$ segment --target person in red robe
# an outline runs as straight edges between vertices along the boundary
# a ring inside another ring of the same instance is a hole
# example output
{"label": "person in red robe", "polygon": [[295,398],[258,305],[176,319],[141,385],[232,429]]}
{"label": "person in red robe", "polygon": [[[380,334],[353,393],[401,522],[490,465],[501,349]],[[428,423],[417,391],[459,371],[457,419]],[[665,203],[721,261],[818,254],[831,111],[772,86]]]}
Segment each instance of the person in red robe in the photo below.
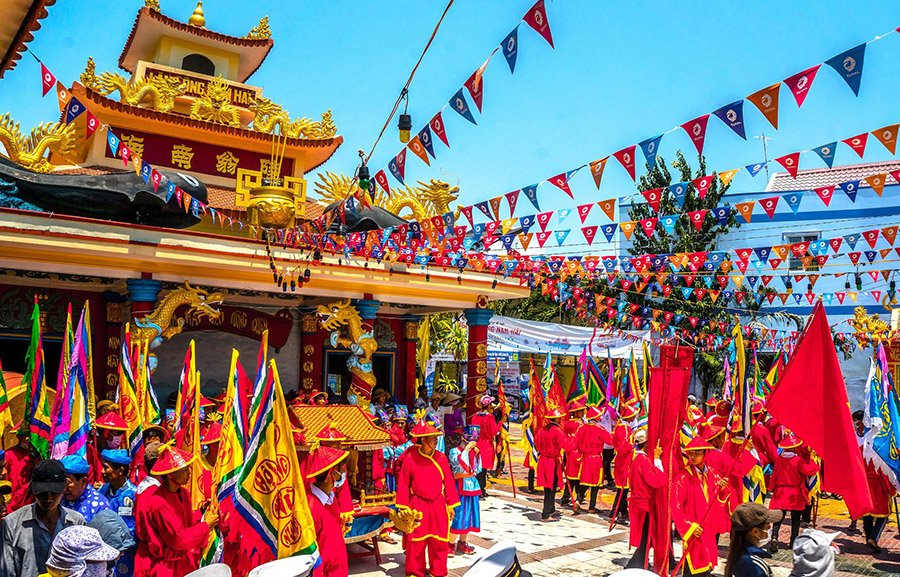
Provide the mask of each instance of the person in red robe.
{"label": "person in red robe", "polygon": [[436,450],[438,437],[443,433],[428,422],[421,421],[409,432],[417,444],[409,448],[404,455],[397,481],[396,504],[420,512],[422,516],[421,523],[404,537],[406,553],[405,571],[407,576],[424,577],[426,573],[426,553],[429,574],[433,577],[444,577],[448,574],[447,561],[449,553],[450,525],[455,509],[460,503],[453,475],[446,456]]}
{"label": "person in red robe", "polygon": [[548,522],[553,520],[557,514],[555,508],[555,495],[562,482],[563,477],[562,458],[563,451],[569,448],[569,441],[558,421],[563,417],[563,413],[557,408],[552,408],[545,414],[546,424],[539,432],[535,440],[535,446],[538,453],[536,476],[536,485],[543,490],[543,505],[541,521]]}
{"label": "person in red robe", "polygon": [[872,511],[862,517],[866,544],[873,554],[881,553],[882,549],[878,544],[878,540],[891,513],[891,501],[896,492],[894,487],[886,476],[876,468],[872,460],[865,459],[867,482],[872,499],[873,505]]}
{"label": "person in red robe", "polygon": [[304,477],[307,483],[307,499],[315,528],[318,551],[322,562],[312,575],[319,577],[346,577],[349,573],[347,552],[344,540],[344,524],[334,488],[346,485],[345,462],[350,453],[338,448],[320,445],[309,454],[303,463]]}
{"label": "person in red robe", "polygon": [[710,575],[717,563],[717,548],[715,532],[710,525],[708,512],[715,499],[724,502],[727,498],[726,482],[706,463],[707,452],[714,447],[700,437],[695,437],[684,447],[689,466],[675,480],[671,505],[673,522],[676,529],[682,537],[684,552],[684,575]]}
{"label": "person in red robe", "polygon": [[634,406],[626,404],[620,408],[618,421],[613,431],[613,444],[616,454],[613,465],[613,475],[617,491],[612,510],[610,512],[610,519],[618,518],[619,522],[627,522],[628,514],[628,489],[630,469],[630,464],[633,457],[633,433],[631,424],[638,414],[638,410]]}
{"label": "person in red robe", "polygon": [[146,478],[149,472],[145,466],[145,449],[151,442],[163,443],[168,440],[168,431],[160,425],[145,425],[142,429],[142,441],[132,460],[132,469],[128,478],[136,485],[140,485],[142,481]]}
{"label": "person in red robe", "polygon": [[487,472],[494,469],[497,440],[500,433],[500,426],[493,413],[489,410],[494,398],[489,395],[483,395],[480,400],[481,410],[471,417],[469,424],[480,428],[480,435],[477,445],[482,461],[482,470],[477,476],[482,492],[482,497],[488,497],[486,490]]}
{"label": "person in red robe", "polygon": [[778,455],[777,447],[770,430],[759,416],[764,412],[764,404],[758,399],[753,400],[753,413],[755,422],[751,431],[751,437],[753,445],[756,449],[760,461],[760,465],[764,470],[769,465],[773,463]]}
{"label": "person in red robe", "polygon": [[208,508],[202,515],[192,508],[190,495],[185,487],[190,479],[190,466],[196,456],[165,444],[150,473],[160,479],[160,486],[147,489],[138,495],[135,519],[135,531],[139,542],[135,558],[135,577],[182,577],[198,568],[201,550],[208,541],[210,530],[218,525],[218,512],[213,508]]}
{"label": "person in red robe", "polygon": [[[648,551],[651,547],[655,552],[660,552],[663,544],[658,542],[658,528],[660,523],[655,507],[657,501],[656,492],[664,486],[668,479],[661,460],[662,448],[657,444],[652,461],[646,452],[647,430],[642,428],[634,434],[635,450],[629,473],[630,500],[629,513],[630,523],[629,546],[637,548],[625,568],[648,568]],[[654,564],[658,567],[662,565],[662,557],[657,553],[658,558]]]}
{"label": "person in red robe", "polygon": [[775,459],[772,477],[773,495],[769,505],[770,509],[778,509],[784,512],[781,520],[773,525],[773,536],[768,550],[772,553],[777,552],[779,545],[778,541],[781,525],[788,511],[791,513],[791,531],[789,544],[791,549],[800,530],[801,518],[803,512],[809,504],[809,493],[806,485],[807,477],[816,474],[819,470],[819,466],[811,457],[809,448],[804,446],[799,438],[791,434],[785,437],[778,446],[783,452]]}
{"label": "person in red robe", "polygon": [[612,444],[612,435],[599,424],[604,412],[596,407],[589,407],[586,414],[587,422],[579,428],[575,438],[575,444],[581,456],[581,466],[579,474],[578,501],[582,502],[586,492],[590,488],[590,495],[588,503],[588,513],[598,513],[596,505],[599,489],[604,484],[603,463],[603,450],[605,445]]}
{"label": "person in red robe", "polygon": [[[324,426],[315,436],[321,446],[342,449],[343,443],[348,440],[345,434],[333,423]],[[344,482],[339,484],[335,487],[335,497],[339,510],[342,514],[351,513],[354,509],[349,483]]]}
{"label": "person in red robe", "polygon": [[9,513],[13,512],[23,506],[31,503],[34,499],[29,490],[33,468],[39,458],[31,443],[28,431],[20,430],[17,434],[17,444],[6,450],[7,472],[7,480],[11,482],[12,490],[7,506]]}
{"label": "person in red robe", "polygon": [[[725,442],[724,428],[714,425],[710,425],[705,428],[703,437],[712,448],[707,451],[705,462],[707,466],[714,470],[721,478],[728,478],[729,473],[735,464],[734,459],[722,450]],[[724,501],[716,500],[705,525],[716,534],[717,541],[720,534],[727,534],[731,531],[730,508],[730,497]]]}
{"label": "person in red robe", "polygon": [[576,493],[575,500],[581,502],[584,491],[580,491],[580,473],[582,461],[582,454],[576,440],[579,429],[584,425],[583,418],[585,414],[586,406],[585,398],[581,397],[569,403],[568,408],[569,418],[563,425],[563,430],[569,441],[570,449],[564,452],[564,475],[566,480],[560,505],[565,507],[571,505],[572,491]]}

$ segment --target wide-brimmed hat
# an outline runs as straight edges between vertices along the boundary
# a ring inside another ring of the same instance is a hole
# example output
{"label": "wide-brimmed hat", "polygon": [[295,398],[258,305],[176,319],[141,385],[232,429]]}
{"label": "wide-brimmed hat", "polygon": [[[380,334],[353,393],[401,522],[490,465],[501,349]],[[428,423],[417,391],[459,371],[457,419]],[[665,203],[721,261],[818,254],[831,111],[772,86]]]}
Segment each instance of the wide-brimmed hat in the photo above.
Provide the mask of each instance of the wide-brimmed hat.
{"label": "wide-brimmed hat", "polygon": [[429,422],[423,419],[417,422],[415,426],[410,431],[410,436],[414,438],[421,438],[442,435],[442,432]]}
{"label": "wide-brimmed hat", "polygon": [[65,470],[66,474],[77,475],[86,475],[90,473],[90,465],[84,457],[75,454],[65,456],[60,460]]}
{"label": "wide-brimmed hat", "polygon": [[250,571],[247,577],[307,577],[311,575],[318,559],[318,555],[314,556],[310,555],[301,555],[276,560],[264,564],[257,567]]}
{"label": "wide-brimmed hat", "polygon": [[571,413],[576,412],[587,409],[586,400],[583,396],[568,403],[568,412]]}
{"label": "wide-brimmed hat", "polygon": [[778,448],[785,450],[796,448],[803,444],[801,440],[797,437],[792,434],[787,436],[778,444]]}
{"label": "wide-brimmed hat", "polygon": [[349,452],[338,448],[322,445],[318,445],[306,458],[303,463],[304,478],[310,480],[327,471],[340,463],[349,456]]}
{"label": "wide-brimmed hat", "polygon": [[637,416],[639,412],[637,408],[629,403],[619,407],[619,418],[626,420],[633,418]]}
{"label": "wide-brimmed hat", "polygon": [[781,520],[783,513],[781,510],[770,510],[765,506],[759,503],[751,502],[739,504],[731,515],[732,528],[736,530],[743,531],[758,527],[767,522],[774,523]]}
{"label": "wide-brimmed hat", "polygon": [[115,431],[127,432],[128,428],[124,419],[116,412],[108,412],[96,419],[96,427]]}
{"label": "wide-brimmed hat", "polygon": [[516,552],[516,546],[511,542],[499,542],[492,547],[467,570],[463,577],[532,577],[531,573],[521,568]]}
{"label": "wide-brimmed hat", "polygon": [[46,564],[48,568],[64,571],[68,574],[82,574],[87,562],[109,562],[118,559],[120,552],[103,541],[99,532],[96,528],[84,525],[75,525],[63,529],[54,537]]}
{"label": "wide-brimmed hat", "polygon": [[154,424],[142,426],[142,437],[145,438],[151,433],[154,433],[160,436],[163,441],[167,440],[169,435],[169,431],[160,425]]}
{"label": "wide-brimmed hat", "polygon": [[689,451],[710,450],[715,448],[701,437],[697,436],[693,437],[685,447],[685,451]]}
{"label": "wide-brimmed hat", "polygon": [[709,424],[711,425],[706,426],[703,432],[702,436],[707,442],[711,441],[720,435],[724,433],[725,429],[722,427],[713,424]]}
{"label": "wide-brimmed hat", "polygon": [[593,406],[587,407],[586,418],[591,421],[595,420],[599,420],[603,418],[603,411],[599,407]]}
{"label": "wide-brimmed hat", "polygon": [[201,443],[207,445],[220,442],[222,433],[222,427],[220,423],[216,422],[209,425],[202,436]]}
{"label": "wide-brimmed hat", "polygon": [[232,570],[228,565],[221,563],[214,563],[188,573],[185,577],[232,577]]}
{"label": "wide-brimmed hat", "polygon": [[486,407],[488,406],[495,401],[495,398],[490,395],[486,394],[483,394],[479,401],[479,405],[482,407]]}
{"label": "wide-brimmed hat", "polygon": [[337,427],[335,423],[328,423],[315,435],[315,438],[321,441],[343,441],[347,440],[347,436]]}
{"label": "wide-brimmed hat", "polygon": [[461,396],[454,393],[444,393],[441,398],[441,405],[448,405],[452,406],[462,399]]}
{"label": "wide-brimmed hat", "polygon": [[557,407],[554,407],[545,414],[545,418],[552,419],[557,419],[561,418],[566,415]]}
{"label": "wide-brimmed hat", "polygon": [[196,459],[196,455],[187,452],[171,445],[165,444],[160,446],[159,451],[159,456],[151,471],[152,475],[166,475],[188,467]]}

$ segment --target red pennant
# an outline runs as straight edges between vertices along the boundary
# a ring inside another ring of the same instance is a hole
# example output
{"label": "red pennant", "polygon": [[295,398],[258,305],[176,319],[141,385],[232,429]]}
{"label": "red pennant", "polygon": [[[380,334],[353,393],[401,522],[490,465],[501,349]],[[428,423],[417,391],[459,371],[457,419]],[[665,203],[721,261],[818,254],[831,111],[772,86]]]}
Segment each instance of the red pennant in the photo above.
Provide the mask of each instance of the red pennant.
{"label": "red pennant", "polygon": [[406,152],[406,148],[404,148],[396,155],[395,160],[398,172],[401,180],[405,179],[405,168]]}
{"label": "red pennant", "polygon": [[549,43],[551,47],[554,47],[553,40],[545,7],[544,0],[538,0],[528,11],[523,18],[526,23],[537,32]]}
{"label": "red pennant", "polygon": [[701,230],[704,223],[705,217],[708,211],[705,209],[701,210],[693,211],[688,212],[688,214],[690,221],[695,227],[697,231]]}
{"label": "red pennant", "polygon": [[449,148],[449,144],[444,125],[442,118],[441,112],[440,111],[430,120],[429,125],[434,134],[438,136],[443,143]]}
{"label": "red pennant", "polygon": [[868,133],[863,133],[856,136],[842,140],[846,144],[857,153],[860,158],[863,158],[867,141]]}
{"label": "red pennant", "polygon": [[648,238],[652,237],[652,235],[657,225],[658,219],[656,218],[649,218],[640,220],[640,225],[643,231]]}
{"label": "red pennant", "polygon": [[841,237],[837,237],[829,240],[829,244],[835,254],[838,252],[842,244],[843,238]]}
{"label": "red pennant", "polygon": [[610,220],[614,220],[616,199],[607,199],[609,200],[598,201],[597,203],[598,205],[604,213]]}
{"label": "red pennant", "polygon": [[593,240],[595,237],[598,227],[599,226],[594,226],[582,227],[582,232],[589,245],[591,245]]}
{"label": "red pennant", "polygon": [[[387,177],[385,171],[382,169],[375,174],[375,180],[378,184],[385,192],[389,198],[391,193]],[[468,216],[471,224],[471,207],[467,207],[469,208],[469,212]]]}
{"label": "red pennant", "polygon": [[573,194],[569,186],[568,181],[568,174],[564,172],[548,179],[548,183],[549,182],[559,188],[569,196],[574,199]]}
{"label": "red pennant", "polygon": [[861,256],[861,252],[857,252],[856,251],[848,253],[848,257],[849,257],[853,265],[857,264]]}
{"label": "red pennant", "polygon": [[126,167],[131,159],[131,152],[129,148],[123,143],[119,148],[119,156],[123,162]]}
{"label": "red pennant", "polygon": [[863,239],[864,238],[873,250],[877,243],[879,234],[879,230],[871,230],[862,232]]}
{"label": "red pennant", "polygon": [[86,140],[91,138],[94,133],[99,127],[99,121],[90,111],[86,111]]}
{"label": "red pennant", "polygon": [[836,292],[835,295],[838,299],[841,304],[843,303],[844,299],[845,299],[846,293],[842,291],[843,292]]}
{"label": "red pennant", "polygon": [[470,204],[470,206],[462,207],[461,211],[466,217],[470,224],[470,226],[474,226],[473,217],[473,208]]}
{"label": "red pennant", "polygon": [[706,114],[681,125],[690,138],[697,150],[698,154],[702,154],[706,133],[709,114]]}
{"label": "red pennant", "polygon": [[589,203],[591,204],[580,205],[577,207],[579,216],[581,220],[582,224],[584,223],[591,210],[594,205],[593,203]]}
{"label": "red pennant", "polygon": [[796,178],[799,168],[799,161],[800,153],[796,152],[774,159],[794,178]]}
{"label": "red pennant", "polygon": [[833,197],[833,193],[835,189],[835,186],[829,186],[815,189],[815,192],[826,206],[829,206],[830,202]]}
{"label": "red pennant", "polygon": [[654,211],[654,212],[658,212],[660,207],[661,200],[661,196],[662,188],[653,189],[642,191],[640,192]]}
{"label": "red pennant", "polygon": [[151,173],[151,181],[154,191],[156,191],[161,183],[162,175],[154,168]]}
{"label": "red pennant", "polygon": [[549,211],[547,212],[537,214],[537,221],[542,231],[546,231],[547,226],[554,211]]}
{"label": "red pennant", "polygon": [[49,91],[53,88],[57,81],[55,77],[45,65],[41,61],[41,71],[42,93],[42,97],[46,96]]}
{"label": "red pennant", "polygon": [[769,261],[768,261],[770,265],[773,269],[777,269],[783,261],[781,258],[774,257],[770,257]]}
{"label": "red pennant", "polygon": [[479,112],[482,111],[483,85],[483,74],[488,62],[486,61],[483,65],[476,70],[465,82],[464,85],[468,90]]}
{"label": "red pennant", "polygon": [[780,197],[774,196],[775,197],[766,198],[759,200],[759,203],[762,207],[771,220],[773,217]]}
{"label": "red pennant", "polygon": [[801,258],[805,256],[808,250],[809,244],[808,240],[803,242],[793,243],[790,245],[790,249],[796,258]]}
{"label": "red pennant", "polygon": [[716,175],[708,175],[693,180],[692,182],[696,189],[700,198],[704,199],[709,190],[712,183]]}
{"label": "red pennant", "polygon": [[520,190],[516,190],[505,194],[506,199],[507,199],[511,216],[513,216],[517,204],[517,200],[520,192]]}
{"label": "red pennant", "polygon": [[794,75],[784,80],[784,82],[792,92],[798,107],[802,106],[815,77],[820,65],[817,65]]}
{"label": "red pennant", "polygon": [[626,170],[631,178],[635,181],[635,155],[636,145],[632,145],[613,154],[613,155],[622,165]]}
{"label": "red pennant", "polygon": [[549,232],[544,231],[536,233],[536,235],[539,245],[542,249],[546,241],[553,233],[552,231]]}
{"label": "red pennant", "polygon": [[608,157],[591,162],[589,164],[591,175],[593,179],[598,190],[599,190],[601,183],[602,177]]}

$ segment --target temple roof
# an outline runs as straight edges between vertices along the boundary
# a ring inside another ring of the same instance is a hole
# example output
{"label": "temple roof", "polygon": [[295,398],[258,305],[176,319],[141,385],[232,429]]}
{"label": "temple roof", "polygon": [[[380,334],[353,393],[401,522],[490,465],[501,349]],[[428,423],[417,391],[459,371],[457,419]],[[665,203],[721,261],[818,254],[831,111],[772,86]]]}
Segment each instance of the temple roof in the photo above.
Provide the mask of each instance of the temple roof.
{"label": "temple roof", "polygon": [[294,416],[304,427],[307,439],[312,439],[314,435],[327,425],[335,425],[347,438],[346,445],[360,450],[371,450],[384,447],[390,444],[390,438],[386,430],[378,426],[356,405],[301,405],[289,407]]}
{"label": "temple roof", "polygon": [[148,60],[147,55],[155,49],[160,37],[164,35],[187,41],[219,50],[225,50],[229,52],[239,52],[240,58],[236,82],[244,82],[253,75],[266,58],[275,42],[270,38],[260,39],[236,37],[212,31],[202,27],[194,26],[176,20],[146,6],[139,10],[132,29],[119,60],[119,67],[131,73],[135,72],[138,60]]}
{"label": "temple roof", "polygon": [[4,0],[2,4],[2,18],[0,18],[0,63],[0,78],[3,78],[5,72],[15,67],[17,61],[21,58],[21,54],[26,48],[26,44],[33,39],[33,33],[40,29],[41,25],[40,20],[48,15],[47,7],[55,4],[56,0]]}

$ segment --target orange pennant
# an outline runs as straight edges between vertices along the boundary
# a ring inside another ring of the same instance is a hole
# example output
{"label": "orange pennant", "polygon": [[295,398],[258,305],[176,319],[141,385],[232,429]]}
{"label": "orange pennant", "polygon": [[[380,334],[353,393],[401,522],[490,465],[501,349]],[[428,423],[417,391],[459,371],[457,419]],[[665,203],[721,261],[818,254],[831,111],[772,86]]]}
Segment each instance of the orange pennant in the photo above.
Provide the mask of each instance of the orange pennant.
{"label": "orange pennant", "polygon": [[740,170],[741,169],[733,169],[718,173],[719,178],[724,186],[728,186],[729,183]]}
{"label": "orange pennant", "polygon": [[529,245],[533,237],[533,233],[525,233],[517,235],[522,247],[523,251],[527,251]]}
{"label": "orange pennant", "polygon": [[740,215],[744,218],[747,223],[749,223],[751,219],[755,203],[755,201],[749,201],[735,204],[735,207]]}
{"label": "orange pennant", "polygon": [[499,220],[499,210],[502,197],[496,197],[490,199],[488,201],[495,219],[495,220]]}
{"label": "orange pennant", "polygon": [[777,245],[772,247],[772,251],[780,258],[783,260],[786,259],[790,251],[789,245]]}
{"label": "orange pennant", "polygon": [[66,88],[61,82],[57,81],[56,86],[57,95],[60,112],[64,112],[68,104],[72,97],[71,93]]}
{"label": "orange pennant", "polygon": [[627,221],[620,223],[620,229],[625,236],[629,241],[637,225],[636,221]]}
{"label": "orange pennant", "polygon": [[866,177],[865,180],[870,186],[877,194],[878,196],[882,195],[884,187],[886,183],[887,174],[877,174]]}
{"label": "orange pennant", "polygon": [[599,189],[601,184],[602,177],[605,167],[605,165],[609,157],[608,156],[602,159],[593,161],[589,163],[590,172],[597,188]]}
{"label": "orange pennant", "polygon": [[616,198],[596,202],[607,217],[612,221],[615,217],[615,210]]}
{"label": "orange pennant", "polygon": [[891,154],[895,154],[896,150],[897,135],[900,124],[894,124],[879,129],[872,132],[873,136],[880,141]]}
{"label": "orange pennant", "polygon": [[747,96],[747,99],[755,105],[776,130],[778,127],[778,111],[779,91],[781,83],[778,83]]}
{"label": "orange pennant", "polygon": [[410,140],[408,147],[411,151],[425,163],[430,166],[430,163],[427,152],[422,144],[420,139],[418,135]]}
{"label": "orange pennant", "polygon": [[897,235],[898,229],[898,225],[894,225],[881,229],[882,236],[893,246],[895,240]]}

